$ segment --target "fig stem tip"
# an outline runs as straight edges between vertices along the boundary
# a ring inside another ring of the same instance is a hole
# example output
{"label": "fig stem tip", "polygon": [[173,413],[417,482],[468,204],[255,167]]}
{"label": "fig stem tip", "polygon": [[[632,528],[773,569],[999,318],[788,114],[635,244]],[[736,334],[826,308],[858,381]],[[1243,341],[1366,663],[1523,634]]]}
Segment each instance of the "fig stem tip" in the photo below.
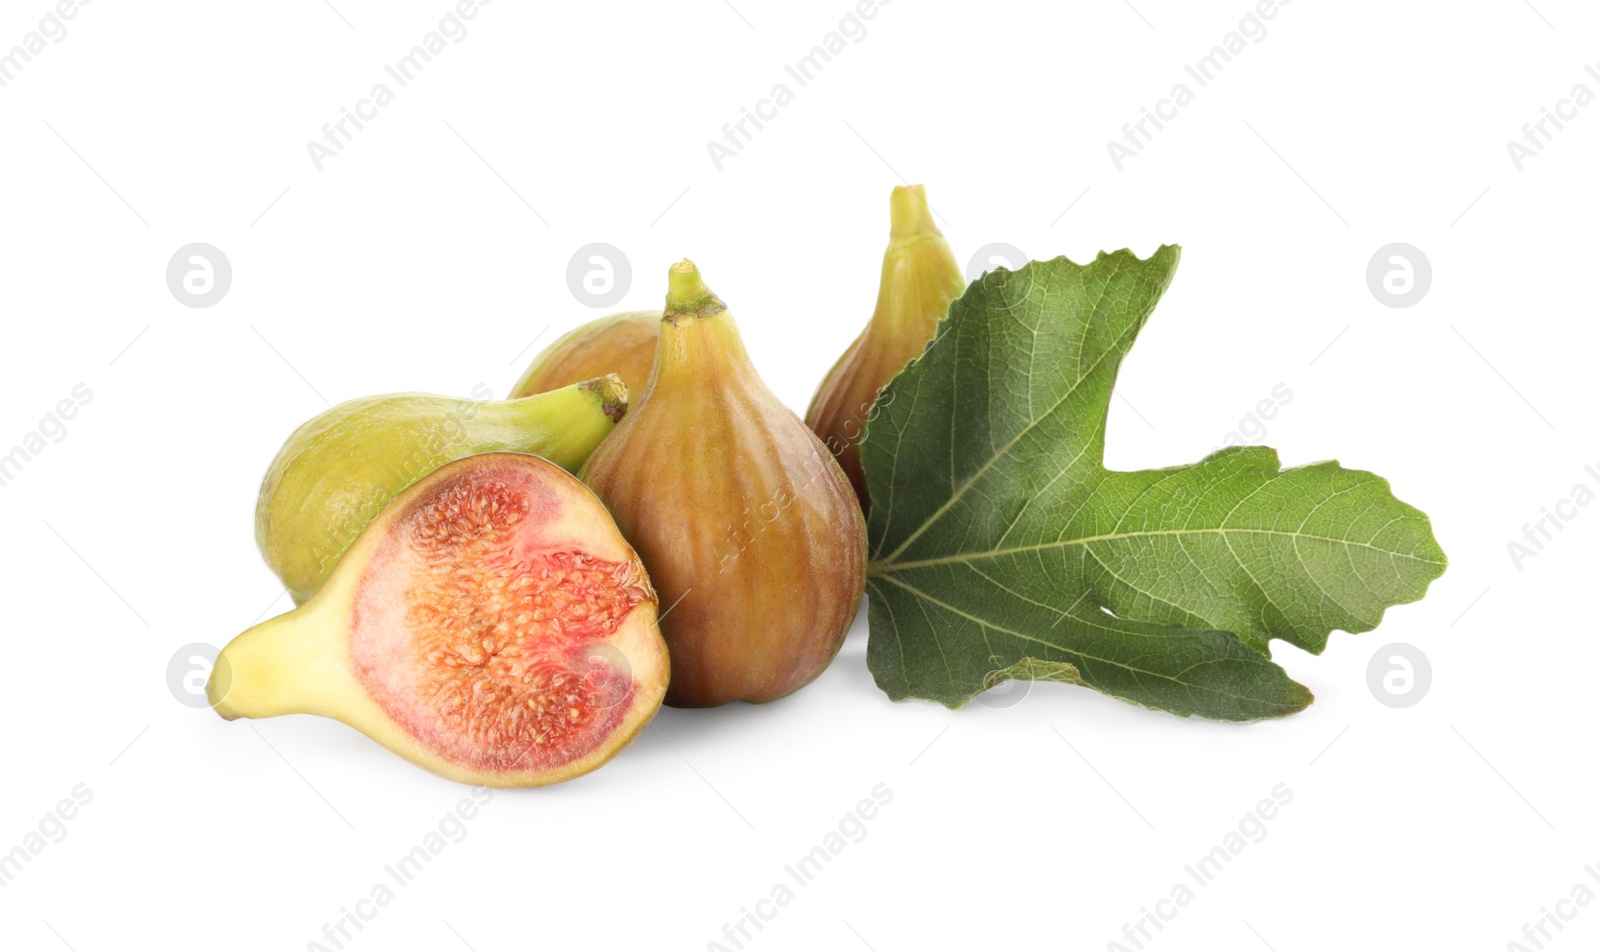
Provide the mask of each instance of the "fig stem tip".
{"label": "fig stem tip", "polygon": [[630,395],[626,384],[618,374],[612,373],[577,384],[580,389],[591,392],[599,402],[602,410],[614,423],[619,422],[628,410]]}
{"label": "fig stem tip", "polygon": [[939,236],[941,233],[934,222],[923,185],[896,186],[891,193],[891,241],[897,244],[921,238]]}
{"label": "fig stem tip", "polygon": [[666,303],[666,316],[683,315],[706,316],[723,310],[722,304],[706,286],[697,267],[692,260],[685,258],[669,269],[669,286]]}

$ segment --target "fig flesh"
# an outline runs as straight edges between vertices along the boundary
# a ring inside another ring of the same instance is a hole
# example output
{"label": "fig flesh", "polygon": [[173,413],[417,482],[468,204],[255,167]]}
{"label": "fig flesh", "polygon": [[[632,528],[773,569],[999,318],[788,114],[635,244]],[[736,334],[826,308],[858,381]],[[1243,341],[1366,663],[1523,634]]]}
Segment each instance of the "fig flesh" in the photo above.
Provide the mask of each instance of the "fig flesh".
{"label": "fig flesh", "polygon": [[208,698],[224,719],[312,713],[340,720],[424,768],[462,783],[521,788],[559,782],[593,770],[625,746],[659,708],[669,676],[666,649],[656,624],[656,597],[637,557],[593,493],[556,465],[533,455],[496,453],[451,462],[401,493],[363,533],[317,595],[300,607],[242,633],[221,652],[208,685]]}
{"label": "fig flesh", "polygon": [[647,383],[656,353],[660,312],[636,311],[616,314],[591,321],[567,333],[539,353],[512,389],[511,398],[518,398],[544,392],[614,372],[622,378],[630,394],[639,395]]}
{"label": "fig flesh", "polygon": [[895,187],[891,196],[891,239],[884,257],[876,308],[868,324],[823,379],[807,411],[806,422],[837,457],[864,509],[868,507],[868,494],[857,448],[881,388],[931,341],[951,302],[963,292],[966,283],[951,249],[932,219],[923,185]]}
{"label": "fig flesh", "polygon": [[864,590],[865,528],[861,510],[842,471],[821,441],[761,382],[730,313],[706,288],[692,262],[673,266],[653,374],[629,413],[589,459],[580,475],[609,506],[622,532],[640,555],[666,608],[661,624],[673,668],[666,703],[676,706],[712,706],[735,700],[765,702],[786,696],[813,680],[835,656],[856,614]]}
{"label": "fig flesh", "polygon": [[297,605],[320,589],[348,547],[397,493],[445,463],[475,454],[506,451],[538,454],[574,473],[627,409],[628,395],[619,377],[607,376],[520,400],[483,402],[420,394],[397,394],[360,399],[341,404],[301,426],[283,445],[264,477],[256,506],[257,545],[269,566],[284,583]]}

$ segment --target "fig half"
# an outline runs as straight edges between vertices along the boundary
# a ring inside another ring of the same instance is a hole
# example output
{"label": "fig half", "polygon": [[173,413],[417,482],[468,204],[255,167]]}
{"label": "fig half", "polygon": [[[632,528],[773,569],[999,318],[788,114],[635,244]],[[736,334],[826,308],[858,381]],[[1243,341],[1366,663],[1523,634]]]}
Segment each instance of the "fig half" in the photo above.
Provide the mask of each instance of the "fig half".
{"label": "fig half", "polygon": [[539,786],[570,779],[600,766],[627,744],[660,707],[670,667],[656,620],[657,601],[643,568],[597,497],[556,465],[532,455],[499,453],[475,456],[444,466],[400,494],[363,533],[317,595],[299,608],[243,632],[222,651],[208,684],[208,698],[224,719],[310,712],[342,721],[424,768],[462,783],[507,787]]}
{"label": "fig half", "polygon": [[394,394],[347,401],[304,424],[289,437],[266,472],[257,500],[256,525],[258,549],[299,605],[318,590],[358,535],[399,492],[445,463],[475,454],[504,451],[534,453],[574,473],[627,409],[628,393],[621,379],[613,374],[519,400],[477,401],[422,394]]}
{"label": "fig half", "polygon": [[961,294],[966,283],[950,246],[934,223],[923,185],[894,187],[891,196],[891,237],[884,256],[877,304],[870,321],[821,382],[806,415],[806,421],[838,459],[865,511],[869,502],[865,478],[857,448],[881,388],[928,345],[951,302]]}
{"label": "fig half", "polygon": [[762,383],[725,304],[707,289],[692,261],[673,266],[653,374],[627,415],[579,473],[610,508],[624,536],[639,551],[666,608],[661,621],[673,667],[667,703],[677,706],[713,706],[735,700],[765,702],[786,696],[813,680],[835,656],[864,595],[865,521],[847,480],[825,445]]}
{"label": "fig half", "polygon": [[634,311],[607,316],[586,323],[562,336],[538,354],[512,389],[511,398],[526,397],[611,373],[620,376],[631,394],[640,394],[648,381],[656,353],[660,312]]}

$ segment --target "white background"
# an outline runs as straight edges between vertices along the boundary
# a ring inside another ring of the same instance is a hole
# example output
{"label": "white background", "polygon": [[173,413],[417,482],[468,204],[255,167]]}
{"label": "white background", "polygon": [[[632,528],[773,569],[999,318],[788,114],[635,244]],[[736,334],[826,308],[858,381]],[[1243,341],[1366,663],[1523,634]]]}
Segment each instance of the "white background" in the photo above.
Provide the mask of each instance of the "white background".
{"label": "white background", "polygon": [[[659,307],[667,266],[687,254],[734,311],[765,379],[796,410],[872,310],[891,185],[923,181],[960,260],[999,240],[1040,258],[1182,242],[1183,266],[1124,368],[1110,418],[1109,465],[1130,468],[1190,463],[1214,448],[1280,382],[1294,393],[1262,437],[1292,465],[1328,458],[1388,476],[1397,495],[1427,511],[1452,564],[1423,602],[1393,609],[1375,633],[1334,636],[1320,658],[1277,644],[1274,655],[1318,700],[1289,720],[1243,726],[1179,720],[1058,684],[958,710],[886,699],[866,671],[864,615],[835,664],[811,688],[771,706],[668,711],[602,771],[557,788],[499,794],[346,948],[496,952],[534,948],[702,949],[762,898],[878,783],[894,799],[745,949],[1106,948],[1279,783],[1294,799],[1146,948],[1251,950],[1502,949],[1600,863],[1591,763],[1599,506],[1586,509],[1519,571],[1506,546],[1600,464],[1594,421],[1597,103],[1517,171],[1505,146],[1600,63],[1600,12],[1578,1],[1292,3],[1120,173],[1105,150],[1252,8],[1245,0],[969,4],[896,0],[719,173],[705,149],[851,9],[850,0],[521,5],[499,0],[319,172],[305,149],[452,8],[445,0],[129,5],[99,0],[0,91],[1,452],[20,440],[80,382],[94,398],[0,493],[6,607],[0,853],[20,843],[77,783],[94,798],[0,893],[0,945],[21,949],[302,950],[359,900],[466,795],[330,720],[228,722],[176,703],[163,678],[172,653],[192,642],[217,644],[290,603],[255,551],[251,516],[260,474],[288,432],[329,403],[378,392],[506,390],[541,343],[600,313],[574,297],[564,275],[573,251],[597,240],[624,250],[634,275],[621,309]],[[230,293],[208,310],[181,306],[163,279],[173,251],[198,240],[223,248],[235,271]],[[1367,259],[1396,240],[1417,245],[1433,263],[1432,290],[1413,308],[1384,307],[1366,287]],[[1381,705],[1366,685],[1369,660],[1394,641],[1415,645],[1432,661],[1432,690],[1410,709]],[[0,51],[21,40],[52,7],[46,0],[5,0]],[[1600,906],[1571,907],[1557,949],[1600,943]]]}

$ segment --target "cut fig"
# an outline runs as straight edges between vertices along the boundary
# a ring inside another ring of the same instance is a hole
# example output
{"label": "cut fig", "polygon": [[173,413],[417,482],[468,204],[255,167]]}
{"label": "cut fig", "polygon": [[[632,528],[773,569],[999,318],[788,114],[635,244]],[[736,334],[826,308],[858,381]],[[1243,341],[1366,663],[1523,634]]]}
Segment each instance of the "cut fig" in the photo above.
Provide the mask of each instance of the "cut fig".
{"label": "cut fig", "polygon": [[544,458],[495,452],[450,463],[403,491],[362,534],[317,595],[300,607],[242,633],[222,651],[207,689],[212,705],[226,719],[308,712],[340,720],[424,768],[455,781],[499,787],[539,786],[578,777],[607,761],[631,740],[662,704],[670,665],[657,622],[657,599],[642,565],[599,500],[583,484]]}

